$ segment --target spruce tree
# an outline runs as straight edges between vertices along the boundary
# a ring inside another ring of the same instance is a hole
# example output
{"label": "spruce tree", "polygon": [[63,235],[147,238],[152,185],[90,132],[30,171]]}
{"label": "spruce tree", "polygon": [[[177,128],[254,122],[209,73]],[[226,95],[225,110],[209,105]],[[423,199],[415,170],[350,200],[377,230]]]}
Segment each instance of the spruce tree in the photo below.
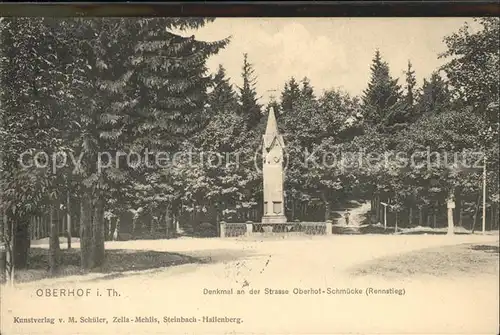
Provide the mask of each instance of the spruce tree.
{"label": "spruce tree", "polygon": [[260,121],[262,117],[262,113],[261,110],[262,106],[258,103],[258,99],[256,89],[256,78],[254,75],[254,71],[253,66],[248,60],[248,54],[245,52],[244,57],[242,72],[243,83],[242,87],[239,87],[240,109],[240,113],[244,119],[247,125],[247,129],[253,129]]}
{"label": "spruce tree", "polygon": [[293,113],[297,108],[297,104],[300,98],[300,88],[299,83],[292,76],[289,81],[285,83],[284,88],[281,94],[281,103],[280,103],[282,114],[288,114]]}
{"label": "spruce tree", "polygon": [[[204,128],[210,120],[206,107],[209,100],[208,92],[213,79],[207,72],[206,60],[228,44],[228,40],[209,42],[196,40],[194,36],[184,37],[172,32],[175,28],[199,28],[212,20],[193,18],[162,18],[160,19],[142,19],[133,25],[137,35],[137,42],[133,49],[132,61],[135,70],[131,77],[131,85],[128,90],[135,102],[126,109],[127,121],[126,125],[128,148],[142,152],[146,149],[171,153],[186,149],[185,143]],[[170,166],[165,168],[160,166],[144,167],[132,171],[138,182],[137,187],[147,191],[139,200],[147,205],[150,198],[156,198],[154,208],[165,218],[167,237],[171,237],[174,231],[171,211],[178,202],[181,191],[184,187],[182,171]],[[147,187],[153,181],[153,187]]]}
{"label": "spruce tree", "polygon": [[415,89],[416,83],[415,72],[413,69],[411,61],[408,61],[408,64],[406,72],[405,70],[406,80],[405,85],[406,93],[405,98],[406,96],[406,102],[408,106],[413,106],[415,101]]}
{"label": "spruce tree", "polygon": [[398,116],[397,114],[395,120],[399,123],[409,123],[415,121],[418,117],[416,110],[416,83],[415,72],[412,65],[411,61],[408,61],[407,69],[405,72],[405,76],[404,93],[401,106],[401,110]]}
{"label": "spruce tree", "polygon": [[437,114],[448,111],[451,107],[451,97],[448,85],[438,73],[434,71],[431,75],[429,79],[425,78],[422,88],[422,92],[418,100],[418,106],[420,113]]}
{"label": "spruce tree", "polygon": [[307,77],[304,77],[301,82],[302,83],[302,87],[300,92],[301,94],[302,99],[313,100],[315,99],[313,86],[312,88],[310,81]]}
{"label": "spruce tree", "polygon": [[237,112],[238,106],[238,99],[236,94],[232,86],[229,81],[231,79],[227,77],[225,68],[221,65],[219,65],[217,73],[213,77],[212,91],[208,95],[208,111],[210,116],[215,116],[221,114],[226,114],[230,112]]}
{"label": "spruce tree", "polygon": [[391,77],[388,64],[383,60],[379,50],[377,49],[370,68],[371,70],[371,77],[367,88],[364,92],[362,99],[364,112],[366,121],[375,125],[384,124],[388,125],[394,121],[390,121],[398,112],[395,108],[401,97],[401,88],[398,83],[398,79],[394,79]]}

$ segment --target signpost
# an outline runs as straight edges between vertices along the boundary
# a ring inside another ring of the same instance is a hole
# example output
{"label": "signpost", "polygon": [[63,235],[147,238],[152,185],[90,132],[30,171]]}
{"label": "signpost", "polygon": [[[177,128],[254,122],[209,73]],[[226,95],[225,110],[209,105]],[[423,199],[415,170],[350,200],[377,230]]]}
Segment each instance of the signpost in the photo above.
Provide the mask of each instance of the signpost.
{"label": "signpost", "polygon": [[482,189],[483,193],[482,198],[482,234],[485,235],[486,233],[486,196],[487,180],[486,159],[486,154],[484,154],[483,173],[483,184]]}
{"label": "signpost", "polygon": [[450,198],[447,203],[448,215],[447,214],[448,222],[448,235],[453,235],[454,233],[453,214],[453,210],[455,207],[455,201],[451,198]]}
{"label": "signpost", "polygon": [[380,202],[380,204],[384,206],[384,230],[388,229],[387,228],[387,209],[388,203]]}

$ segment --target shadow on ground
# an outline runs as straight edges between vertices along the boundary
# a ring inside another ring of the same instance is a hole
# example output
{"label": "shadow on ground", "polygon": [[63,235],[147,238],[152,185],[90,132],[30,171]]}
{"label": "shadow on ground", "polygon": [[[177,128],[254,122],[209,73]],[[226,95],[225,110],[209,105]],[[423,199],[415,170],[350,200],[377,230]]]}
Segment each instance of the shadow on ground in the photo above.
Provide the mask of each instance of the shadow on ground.
{"label": "shadow on ground", "polygon": [[[93,278],[86,281],[94,281],[139,275],[146,271],[151,272],[158,272],[165,268],[189,264],[207,264],[232,261],[246,258],[252,254],[249,250],[211,250],[192,252],[185,254],[171,252],[144,250],[114,249],[106,250],[106,258],[103,265],[88,272],[80,270],[80,249],[63,249],[61,252],[61,264],[57,273],[53,277],[59,278],[71,276],[84,275],[89,273],[102,274],[106,275]],[[49,270],[49,266],[48,249],[42,248],[31,248],[28,260],[28,268],[15,271],[15,282],[20,283],[33,282],[51,277]],[[2,276],[0,282],[5,282],[5,276]]]}

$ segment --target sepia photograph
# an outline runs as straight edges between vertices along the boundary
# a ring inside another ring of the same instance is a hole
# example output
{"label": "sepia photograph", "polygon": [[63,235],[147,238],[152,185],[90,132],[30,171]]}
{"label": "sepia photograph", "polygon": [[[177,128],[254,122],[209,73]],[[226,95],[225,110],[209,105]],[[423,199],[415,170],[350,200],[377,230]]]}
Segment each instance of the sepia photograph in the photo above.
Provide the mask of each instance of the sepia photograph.
{"label": "sepia photograph", "polygon": [[39,17],[0,17],[0,331],[1,335],[50,334],[499,334],[499,98],[500,21],[499,17]]}

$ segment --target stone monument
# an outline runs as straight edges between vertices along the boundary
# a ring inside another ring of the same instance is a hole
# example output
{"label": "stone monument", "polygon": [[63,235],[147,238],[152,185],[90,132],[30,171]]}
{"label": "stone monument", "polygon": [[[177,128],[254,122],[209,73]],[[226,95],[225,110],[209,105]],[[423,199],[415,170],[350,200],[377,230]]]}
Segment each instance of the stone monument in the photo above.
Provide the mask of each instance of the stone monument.
{"label": "stone monument", "polygon": [[279,133],[275,116],[274,109],[271,107],[268,117],[266,129],[263,139],[263,204],[264,208],[262,220],[263,225],[285,224],[287,221],[285,214],[283,187],[284,180],[283,165],[283,156],[285,148],[283,138]]}

